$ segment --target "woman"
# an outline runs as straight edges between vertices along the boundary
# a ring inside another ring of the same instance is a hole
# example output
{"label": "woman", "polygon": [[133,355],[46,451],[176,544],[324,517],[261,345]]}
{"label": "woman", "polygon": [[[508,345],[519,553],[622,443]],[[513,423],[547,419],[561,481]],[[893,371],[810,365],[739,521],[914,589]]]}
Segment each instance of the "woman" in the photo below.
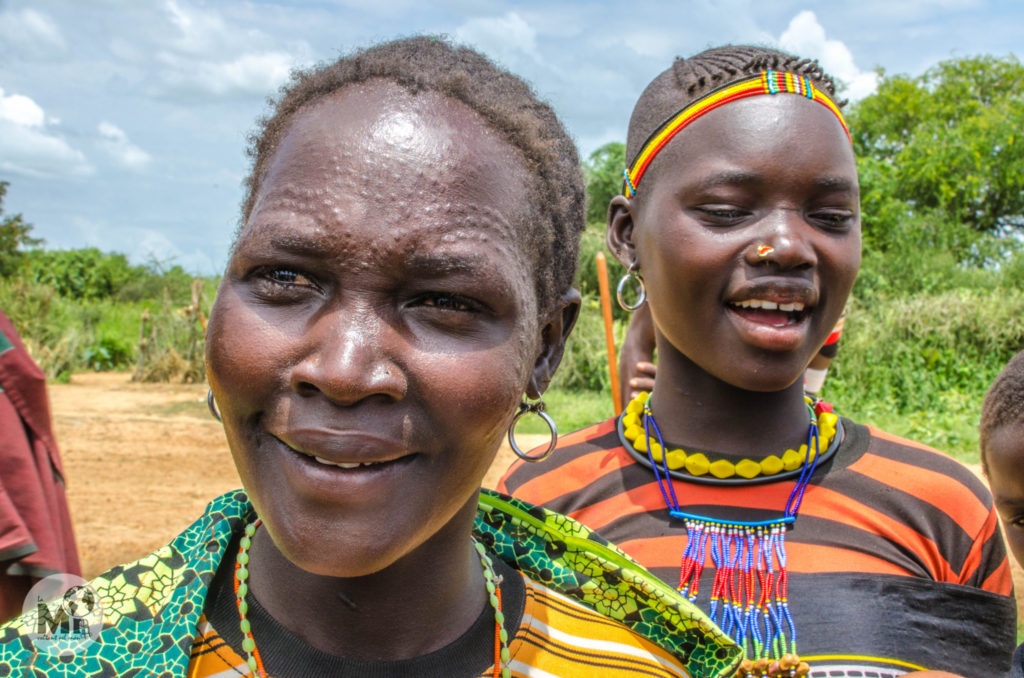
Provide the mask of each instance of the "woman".
{"label": "woman", "polygon": [[649,306],[659,357],[653,393],[633,400],[624,415],[563,438],[551,464],[542,469],[519,464],[505,476],[504,487],[517,496],[565,513],[598,531],[700,605],[746,649],[750,660],[772,661],[785,651],[798,654],[815,676],[900,675],[915,669],[946,670],[982,678],[1005,672],[1014,642],[1014,609],[1009,572],[990,496],[973,475],[946,455],[837,417],[823,404],[805,399],[801,375],[839,321],[860,263],[859,187],[849,132],[836,103],[833,81],[813,62],[764,48],[728,46],[678,60],[648,86],[635,107],[629,126],[624,193],[610,202],[607,245],[629,271],[640,298],[624,296],[626,306]]}
{"label": "woman", "polygon": [[[94,581],[105,619],[97,641],[76,646],[68,659],[77,675],[265,675],[456,676],[591,675],[598,670],[618,676],[728,676],[738,661],[738,649],[696,610],[582,527],[531,506],[479,491],[479,484],[524,396],[538,400],[557,366],[580,301],[571,286],[583,212],[581,180],[572,143],[548,107],[537,100],[524,83],[473,52],[430,38],[415,38],[377,46],[295,76],[253,141],[242,225],[209,320],[207,355],[212,407],[222,421],[245,491],[223,496],[169,547]],[[29,617],[4,629],[0,675],[29,659]],[[66,676],[64,658],[49,657],[44,671]],[[520,414],[540,409],[523,403]]]}

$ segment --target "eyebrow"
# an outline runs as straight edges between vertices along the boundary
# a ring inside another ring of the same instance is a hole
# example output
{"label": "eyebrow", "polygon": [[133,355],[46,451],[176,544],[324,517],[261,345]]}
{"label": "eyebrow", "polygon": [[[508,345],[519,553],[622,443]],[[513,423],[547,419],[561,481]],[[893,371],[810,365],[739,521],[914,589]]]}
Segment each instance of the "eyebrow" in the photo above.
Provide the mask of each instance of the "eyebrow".
{"label": "eyebrow", "polygon": [[[761,173],[738,169],[736,170],[725,170],[702,177],[699,183],[699,188],[706,189],[723,186],[755,185],[765,183],[770,180]],[[854,191],[855,184],[850,178],[833,175],[826,175],[814,179],[812,183],[815,188],[833,191]]]}
{"label": "eyebrow", "polygon": [[486,256],[470,255],[445,252],[415,252],[408,260],[407,265],[410,271],[418,274],[430,276],[440,276],[454,274],[475,274],[487,269],[491,263]]}

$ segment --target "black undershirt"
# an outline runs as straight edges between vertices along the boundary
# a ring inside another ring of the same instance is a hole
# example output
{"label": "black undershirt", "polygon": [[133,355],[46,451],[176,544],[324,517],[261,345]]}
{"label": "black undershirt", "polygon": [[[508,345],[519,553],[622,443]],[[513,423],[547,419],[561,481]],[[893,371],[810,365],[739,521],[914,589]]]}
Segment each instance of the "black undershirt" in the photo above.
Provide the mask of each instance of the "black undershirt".
{"label": "black undershirt", "polygon": [[[475,677],[493,664],[495,635],[493,607],[487,603],[469,629],[450,644],[426,655],[399,661],[359,661],[336,656],[313,647],[282,626],[264,609],[251,592],[248,596],[248,619],[267,672],[275,678],[306,678],[312,675],[358,676],[368,678],[406,678],[411,675],[427,678]],[[210,587],[204,611],[208,620],[224,640],[244,659],[247,655],[242,649],[242,637],[233,587],[233,574],[240,536],[236,536],[232,541]],[[520,573],[499,559],[493,558],[495,575],[501,578],[502,609],[505,615],[505,626],[511,642],[522,617],[525,601],[525,587]]]}

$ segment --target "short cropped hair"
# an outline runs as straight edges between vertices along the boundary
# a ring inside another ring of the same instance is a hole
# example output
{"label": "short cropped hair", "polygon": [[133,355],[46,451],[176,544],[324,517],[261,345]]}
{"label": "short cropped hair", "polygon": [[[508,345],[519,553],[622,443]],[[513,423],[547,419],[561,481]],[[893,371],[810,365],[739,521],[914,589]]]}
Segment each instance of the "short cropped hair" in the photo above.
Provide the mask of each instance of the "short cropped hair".
{"label": "short cropped hair", "polygon": [[979,427],[981,458],[983,469],[988,473],[986,450],[993,434],[1004,426],[1012,424],[1024,425],[1024,350],[1014,356],[998,375],[989,389],[983,402]]}
{"label": "short cropped hair", "polygon": [[378,44],[295,73],[272,104],[273,112],[259,121],[257,130],[250,135],[248,153],[252,161],[241,212],[242,226],[248,220],[273,156],[298,111],[349,85],[379,78],[394,83],[414,95],[432,91],[466,104],[522,155],[528,176],[527,217],[517,230],[522,250],[532,255],[536,269],[536,290],[540,309],[544,311],[553,300],[571,288],[575,276],[580,237],[585,227],[584,186],[576,147],[550,106],[540,100],[524,80],[502,69],[482,55],[466,47],[454,46],[441,37],[417,36]]}

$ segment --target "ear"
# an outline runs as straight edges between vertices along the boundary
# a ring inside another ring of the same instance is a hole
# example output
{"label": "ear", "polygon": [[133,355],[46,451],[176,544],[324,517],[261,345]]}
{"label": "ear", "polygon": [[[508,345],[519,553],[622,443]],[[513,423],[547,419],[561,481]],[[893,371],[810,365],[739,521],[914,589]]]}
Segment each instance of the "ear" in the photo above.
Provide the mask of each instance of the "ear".
{"label": "ear", "polygon": [[575,325],[581,307],[581,295],[577,289],[569,289],[557,302],[549,315],[541,336],[542,345],[540,354],[536,360],[526,393],[530,399],[539,399],[548,386],[563,356],[566,340]]}
{"label": "ear", "polygon": [[622,265],[629,269],[637,260],[636,249],[634,238],[634,215],[635,205],[632,200],[622,195],[617,195],[611,201],[609,205],[606,239],[608,248]]}

